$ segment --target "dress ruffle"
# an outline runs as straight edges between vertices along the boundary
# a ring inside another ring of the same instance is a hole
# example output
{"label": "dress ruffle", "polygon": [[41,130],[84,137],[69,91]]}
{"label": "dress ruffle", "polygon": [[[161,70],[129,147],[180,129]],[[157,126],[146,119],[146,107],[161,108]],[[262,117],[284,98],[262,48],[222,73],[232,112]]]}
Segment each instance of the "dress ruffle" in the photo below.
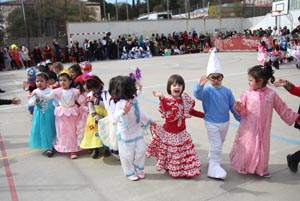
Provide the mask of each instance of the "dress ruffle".
{"label": "dress ruffle", "polygon": [[150,130],[152,134],[152,138],[148,146],[146,154],[147,157],[153,156],[157,158],[157,162],[156,167],[158,171],[164,169],[168,172],[171,177],[192,177],[200,175],[201,171],[200,168],[202,164],[199,160],[193,144],[189,133],[185,130],[176,134],[167,132],[164,130],[162,126],[156,125],[151,125]]}

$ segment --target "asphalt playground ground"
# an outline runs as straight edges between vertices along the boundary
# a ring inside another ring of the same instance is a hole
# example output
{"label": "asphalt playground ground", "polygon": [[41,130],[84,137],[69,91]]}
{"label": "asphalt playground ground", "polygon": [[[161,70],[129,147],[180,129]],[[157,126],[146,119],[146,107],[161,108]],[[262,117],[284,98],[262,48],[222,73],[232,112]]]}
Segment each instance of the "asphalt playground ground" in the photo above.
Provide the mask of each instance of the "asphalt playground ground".
{"label": "asphalt playground ground", "polygon": [[[238,122],[231,116],[231,123],[223,149],[222,165],[228,174],[225,181],[207,178],[207,167],[208,141],[203,119],[193,118],[187,120],[187,130],[191,133],[193,141],[200,159],[203,164],[201,176],[189,179],[182,178],[178,179],[171,178],[163,171],[155,171],[155,158],[146,159],[145,170],[146,178],[135,182],[127,180],[124,176],[119,162],[113,156],[92,159],[86,151],[82,152],[77,160],[71,160],[67,154],[56,154],[51,159],[42,155],[42,150],[33,150],[28,147],[29,134],[31,125],[31,117],[27,109],[27,93],[22,90],[22,83],[26,78],[26,71],[23,69],[18,71],[0,72],[0,87],[7,92],[0,95],[1,99],[16,97],[22,100],[22,105],[0,105],[0,201],[157,201],[245,201],[291,201],[300,200],[300,172],[292,173],[288,168],[286,162],[286,155],[300,149],[300,132],[284,123],[274,110],[271,134],[271,146],[269,168],[272,178],[263,178],[253,175],[240,175],[232,169],[229,162],[229,155],[238,126]],[[93,73],[99,76],[107,86],[110,78],[119,75],[127,75],[137,67],[141,68],[143,91],[139,99],[140,107],[147,113],[159,124],[163,123],[158,110],[158,99],[152,96],[152,91],[159,89],[166,93],[166,85],[168,77],[172,74],[179,74],[184,77],[186,84],[186,91],[192,96],[194,83],[206,70],[209,54],[202,53],[186,55],[158,57],[147,59],[109,61],[93,62]],[[222,52],[217,54],[225,75],[223,84],[231,89],[236,99],[248,88],[247,79],[247,69],[257,64],[256,52]],[[275,73],[275,78],[285,78],[299,86],[300,70],[296,69],[294,62],[283,64]],[[300,102],[298,97],[290,95],[284,88],[275,88],[277,92],[286,103],[296,111]],[[149,142],[151,136],[150,132],[145,132],[145,141]],[[202,110],[201,101],[196,101],[196,108]]]}

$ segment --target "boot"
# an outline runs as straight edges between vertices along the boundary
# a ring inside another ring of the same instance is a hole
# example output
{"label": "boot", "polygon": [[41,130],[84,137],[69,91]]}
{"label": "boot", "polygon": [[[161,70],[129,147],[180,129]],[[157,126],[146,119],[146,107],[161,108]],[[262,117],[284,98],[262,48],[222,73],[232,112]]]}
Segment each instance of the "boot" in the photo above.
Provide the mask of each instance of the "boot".
{"label": "boot", "polygon": [[287,157],[287,163],[290,170],[295,173],[298,171],[298,167],[300,160],[300,150],[292,154],[288,154]]}
{"label": "boot", "polygon": [[221,156],[221,152],[219,151],[211,151],[209,155],[209,163],[207,175],[212,178],[220,179],[224,180],[226,178],[227,174],[225,170],[220,166]]}
{"label": "boot", "polygon": [[215,163],[209,163],[208,171],[207,176],[213,178],[220,179],[224,180],[226,178],[227,174],[225,170],[219,165],[221,164]]}

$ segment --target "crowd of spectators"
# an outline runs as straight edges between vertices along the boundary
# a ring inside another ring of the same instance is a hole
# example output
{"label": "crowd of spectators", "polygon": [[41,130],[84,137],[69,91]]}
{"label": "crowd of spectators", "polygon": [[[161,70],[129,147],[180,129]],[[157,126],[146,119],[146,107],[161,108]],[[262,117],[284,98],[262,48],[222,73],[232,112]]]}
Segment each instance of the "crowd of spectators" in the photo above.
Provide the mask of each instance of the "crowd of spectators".
{"label": "crowd of spectators", "polygon": [[[78,41],[74,41],[70,47],[66,46],[62,47],[55,37],[52,43],[45,43],[44,47],[39,47],[39,45],[35,45],[33,50],[29,51],[25,45],[18,46],[13,44],[8,47],[2,48],[0,52],[0,68],[2,69],[11,70],[30,67],[44,61],[49,60],[53,62],[58,61],[65,63],[79,63],[83,61],[94,61],[122,59],[129,59],[123,55],[133,54],[137,51],[147,51],[149,52],[148,56],[162,56],[183,54],[204,52],[208,52],[213,45],[212,43],[213,38],[222,39],[242,37],[285,36],[290,36],[290,30],[285,26],[279,29],[275,26],[274,28],[269,27],[266,29],[261,28],[254,30],[246,29],[242,33],[235,31],[219,31],[217,30],[211,34],[196,33],[196,31],[188,32],[186,31],[170,33],[166,35],[162,34],[154,33],[150,36],[139,35],[139,36],[128,34],[119,35],[118,39],[112,39],[110,31],[103,37],[96,40],[85,39],[82,45]],[[131,57],[135,59],[140,57]],[[141,52],[138,55],[143,55]]]}

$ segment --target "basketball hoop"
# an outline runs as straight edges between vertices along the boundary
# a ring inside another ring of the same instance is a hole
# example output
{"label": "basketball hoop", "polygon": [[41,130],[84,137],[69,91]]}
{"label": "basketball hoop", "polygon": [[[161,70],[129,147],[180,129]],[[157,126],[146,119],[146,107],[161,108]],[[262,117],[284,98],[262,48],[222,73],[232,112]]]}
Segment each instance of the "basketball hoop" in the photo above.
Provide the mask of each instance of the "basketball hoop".
{"label": "basketball hoop", "polygon": [[271,12],[273,17],[276,16],[280,16],[280,15],[282,11],[283,10],[271,10]]}

